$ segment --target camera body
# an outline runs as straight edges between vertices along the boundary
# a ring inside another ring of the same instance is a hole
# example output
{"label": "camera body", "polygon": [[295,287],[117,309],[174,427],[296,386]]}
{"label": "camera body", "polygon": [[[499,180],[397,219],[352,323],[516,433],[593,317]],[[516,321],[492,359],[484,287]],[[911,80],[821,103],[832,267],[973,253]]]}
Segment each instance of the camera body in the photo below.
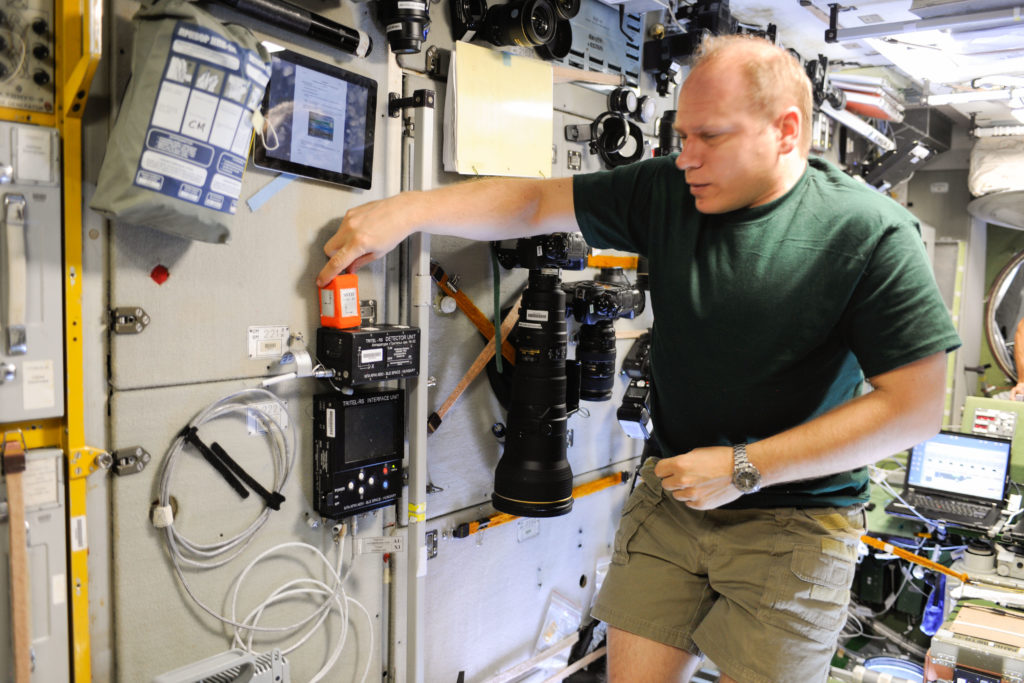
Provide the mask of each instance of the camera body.
{"label": "camera body", "polygon": [[651,414],[650,405],[652,393],[652,386],[650,376],[650,331],[643,334],[636,340],[624,359],[622,365],[622,372],[630,377],[630,382],[625,392],[616,416],[623,430],[629,438],[649,439],[651,432]]}
{"label": "camera body", "polygon": [[629,283],[611,283],[594,280],[562,283],[567,295],[567,314],[583,325],[593,325],[601,321],[612,321],[620,318],[631,319],[645,310],[646,300],[644,292]]}
{"label": "camera body", "polygon": [[616,355],[615,336],[613,321],[620,318],[632,319],[646,309],[646,297],[644,291],[628,282],[619,268],[607,268],[602,270],[599,280],[562,283],[567,296],[566,313],[580,323],[576,358],[580,363],[580,399],[590,401],[606,401],[611,399],[614,382]]}
{"label": "camera body", "polygon": [[533,270],[547,268],[555,268],[567,270],[582,270],[586,265],[590,249],[581,234],[574,232],[569,233],[553,233],[545,235],[517,239],[515,247],[507,248],[498,247],[497,256],[499,263],[505,268],[509,269],[519,267]]}
{"label": "camera body", "polygon": [[628,437],[638,439],[649,439],[651,434],[650,402],[652,387],[649,380],[632,378],[624,394],[622,402],[616,412],[616,416],[624,432]]}

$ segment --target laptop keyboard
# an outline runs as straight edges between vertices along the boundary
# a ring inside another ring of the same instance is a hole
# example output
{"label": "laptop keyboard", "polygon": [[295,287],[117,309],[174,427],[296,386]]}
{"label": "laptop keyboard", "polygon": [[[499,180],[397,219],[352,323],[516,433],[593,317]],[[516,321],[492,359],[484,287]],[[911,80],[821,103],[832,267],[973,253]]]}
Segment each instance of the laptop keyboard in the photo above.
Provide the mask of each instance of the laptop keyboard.
{"label": "laptop keyboard", "polygon": [[923,513],[929,510],[959,517],[963,519],[974,520],[980,520],[985,518],[991,509],[990,507],[946,498],[941,498],[920,494],[907,494],[905,500]]}

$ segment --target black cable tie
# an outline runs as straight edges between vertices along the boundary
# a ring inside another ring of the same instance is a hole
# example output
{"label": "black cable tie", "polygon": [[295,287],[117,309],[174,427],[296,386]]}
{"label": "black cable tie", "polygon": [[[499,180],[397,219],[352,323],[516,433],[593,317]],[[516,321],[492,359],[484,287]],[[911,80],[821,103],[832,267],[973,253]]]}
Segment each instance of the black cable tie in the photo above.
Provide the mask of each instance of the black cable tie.
{"label": "black cable tie", "polygon": [[198,436],[198,431],[196,427],[192,426],[183,431],[182,436],[200,452],[210,465],[212,465],[221,475],[228,484],[244,499],[249,496],[249,492],[238,480],[231,472],[225,464],[210,449]]}
{"label": "black cable tie", "polygon": [[240,478],[251,488],[266,501],[268,507],[276,511],[280,509],[280,504],[286,499],[278,492],[270,492],[261,485],[239,465],[228,454],[217,442],[213,442],[210,447],[219,459],[230,468],[232,472]]}

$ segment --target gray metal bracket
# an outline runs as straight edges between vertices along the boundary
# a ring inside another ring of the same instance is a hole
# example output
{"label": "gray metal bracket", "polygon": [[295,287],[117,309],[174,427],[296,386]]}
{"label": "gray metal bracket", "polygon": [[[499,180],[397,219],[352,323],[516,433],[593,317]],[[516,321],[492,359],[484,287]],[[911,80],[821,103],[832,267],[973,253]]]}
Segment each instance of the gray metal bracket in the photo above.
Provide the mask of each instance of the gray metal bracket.
{"label": "gray metal bracket", "polygon": [[390,118],[397,118],[401,115],[401,110],[410,107],[424,107],[433,108],[435,101],[435,91],[427,89],[421,89],[414,91],[412,97],[402,98],[396,93],[389,93],[388,111]]}
{"label": "gray metal bracket", "polygon": [[141,333],[150,322],[150,317],[141,307],[119,307],[111,310],[111,323],[115,334],[136,334]]}
{"label": "gray metal bracket", "polygon": [[142,472],[152,459],[150,454],[141,447],[138,446],[115,450],[112,455],[113,459],[112,469],[115,474],[119,476],[125,476]]}

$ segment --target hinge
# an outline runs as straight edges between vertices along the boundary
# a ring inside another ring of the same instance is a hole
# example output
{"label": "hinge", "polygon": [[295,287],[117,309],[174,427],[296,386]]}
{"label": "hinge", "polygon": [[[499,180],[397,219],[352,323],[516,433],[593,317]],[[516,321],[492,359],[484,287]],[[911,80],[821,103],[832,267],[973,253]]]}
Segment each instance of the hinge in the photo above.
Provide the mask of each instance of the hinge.
{"label": "hinge", "polygon": [[84,478],[101,469],[110,469],[113,463],[111,454],[103,449],[86,446],[72,451],[69,462],[69,474],[72,479]]}

